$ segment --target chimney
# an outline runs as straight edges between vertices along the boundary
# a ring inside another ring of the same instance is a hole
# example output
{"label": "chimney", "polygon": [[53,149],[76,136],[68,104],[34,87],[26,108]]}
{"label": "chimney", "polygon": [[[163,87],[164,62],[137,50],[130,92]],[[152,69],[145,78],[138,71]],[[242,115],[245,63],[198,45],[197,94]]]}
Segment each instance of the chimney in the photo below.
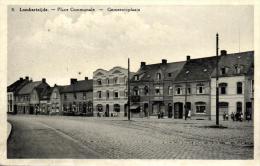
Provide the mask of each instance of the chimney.
{"label": "chimney", "polygon": [[186,61],[189,61],[191,57],[189,56],[191,55],[187,55],[186,57]]}
{"label": "chimney", "polygon": [[74,84],[77,82],[77,79],[73,78],[71,78],[71,82],[69,83]]}
{"label": "chimney", "polygon": [[166,65],[167,64],[167,60],[166,59],[162,59],[162,64]]}
{"label": "chimney", "polygon": [[20,77],[20,81],[24,80],[22,79],[24,78]]}
{"label": "chimney", "polygon": [[225,50],[221,50],[221,56],[223,56],[227,55],[227,51]]}
{"label": "chimney", "polygon": [[141,62],[141,68],[145,66],[146,64],[146,62]]}
{"label": "chimney", "polygon": [[28,80],[29,80],[29,76],[26,76],[25,79]]}
{"label": "chimney", "polygon": [[46,83],[46,78],[42,78],[42,83]]}
{"label": "chimney", "polygon": [[85,80],[88,80],[88,77],[85,77]]}

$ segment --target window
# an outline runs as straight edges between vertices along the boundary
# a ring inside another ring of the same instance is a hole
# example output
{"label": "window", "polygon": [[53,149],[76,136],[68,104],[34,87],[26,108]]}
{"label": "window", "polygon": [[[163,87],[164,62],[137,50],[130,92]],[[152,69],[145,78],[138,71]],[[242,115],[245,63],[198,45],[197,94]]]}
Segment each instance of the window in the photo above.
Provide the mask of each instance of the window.
{"label": "window", "polygon": [[251,80],[251,92],[254,92],[254,80]]}
{"label": "window", "polygon": [[78,94],[74,93],[74,99],[77,99],[77,95]]}
{"label": "window", "polygon": [[128,80],[128,77],[125,76],[124,79],[124,84],[127,84]]}
{"label": "window", "polygon": [[54,94],[53,98],[56,99],[58,98],[57,95],[58,97],[57,92],[54,92]]}
{"label": "window", "polygon": [[114,98],[118,98],[119,96],[119,95],[118,91],[115,91],[114,94]]}
{"label": "window", "polygon": [[120,105],[118,104],[114,104],[114,112],[120,112]]}
{"label": "window", "polygon": [[172,73],[168,73],[168,77],[172,77]]}
{"label": "window", "polygon": [[197,94],[205,94],[205,89],[204,84],[197,84],[196,91],[197,89]]}
{"label": "window", "polygon": [[196,113],[202,114],[206,113],[206,103],[204,102],[197,102],[195,103],[196,107]]}
{"label": "window", "polygon": [[106,81],[107,85],[109,85],[109,78],[107,78]]}
{"label": "window", "polygon": [[109,91],[107,89],[106,94],[106,98],[109,99]]}
{"label": "window", "polygon": [[236,65],[235,68],[235,70],[236,74],[240,74],[241,73],[241,69],[240,66]]}
{"label": "window", "polygon": [[191,88],[189,87],[187,87],[187,94],[191,94]]}
{"label": "window", "polygon": [[228,68],[226,67],[222,67],[221,69],[221,73],[219,74],[223,75],[227,74],[228,70]]}
{"label": "window", "polygon": [[98,98],[102,98],[101,91],[97,91],[97,94]]}
{"label": "window", "polygon": [[162,95],[163,93],[163,87],[158,87],[160,86],[156,87],[155,88],[155,95]]}
{"label": "window", "polygon": [[243,92],[242,93],[243,89],[242,86],[242,82],[237,82],[237,94],[242,94]]}
{"label": "window", "polygon": [[241,114],[242,110],[242,102],[237,102],[237,112],[240,112]]}
{"label": "window", "polygon": [[139,91],[138,87],[134,87],[133,90],[135,96],[139,95]]}
{"label": "window", "polygon": [[175,94],[178,95],[182,95],[182,87],[180,86],[176,86],[175,89]]}
{"label": "window", "polygon": [[227,94],[227,83],[220,83],[219,86],[220,94]]}
{"label": "window", "polygon": [[83,100],[86,100],[86,92],[83,92]]}
{"label": "window", "polygon": [[148,86],[145,86],[144,89],[144,95],[148,95],[149,91],[149,90]]}
{"label": "window", "polygon": [[101,79],[98,79],[97,82],[98,85],[102,85],[102,83]]}
{"label": "window", "polygon": [[128,97],[128,93],[127,90],[124,90],[124,96],[127,97]]}
{"label": "window", "polygon": [[173,90],[172,86],[168,86],[168,95],[172,95],[172,88]]}
{"label": "window", "polygon": [[118,77],[115,77],[114,80],[114,84],[118,84]]}
{"label": "window", "polygon": [[138,81],[139,79],[139,75],[135,75],[134,78],[135,81]]}
{"label": "window", "polygon": [[64,100],[67,100],[67,94],[64,94]]}
{"label": "window", "polygon": [[157,73],[156,76],[157,80],[161,80],[161,73]]}

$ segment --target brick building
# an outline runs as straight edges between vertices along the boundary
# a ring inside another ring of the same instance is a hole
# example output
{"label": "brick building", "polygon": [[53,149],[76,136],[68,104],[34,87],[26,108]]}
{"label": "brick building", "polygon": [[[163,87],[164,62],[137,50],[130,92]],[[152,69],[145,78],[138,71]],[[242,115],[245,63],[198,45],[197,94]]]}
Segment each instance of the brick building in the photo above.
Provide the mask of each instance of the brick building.
{"label": "brick building", "polygon": [[155,64],[146,65],[146,62],[141,62],[140,68],[131,80],[130,88],[131,90],[131,111],[132,115],[137,117],[150,116],[154,116],[162,112],[170,118],[173,116],[173,82],[185,63],[186,62],[179,62],[167,63],[167,60],[163,59],[161,63]]}
{"label": "brick building", "polygon": [[71,79],[71,81],[70,85],[64,86],[60,89],[60,93],[62,109],[62,113],[65,115],[81,115],[92,116],[93,114],[93,80],[89,80],[86,76],[84,80]]}
{"label": "brick building", "polygon": [[[244,116],[248,112],[253,116],[253,105],[254,99],[253,95],[254,85],[254,52],[252,51],[237,53],[229,54],[223,49],[219,58],[219,82],[218,80],[219,86],[219,112],[220,118],[218,119],[223,119],[222,116],[224,112],[230,115],[231,113],[242,112]],[[216,89],[216,71],[214,71],[211,81],[211,86],[213,90],[211,92],[211,118],[216,120],[216,91],[213,89]]]}
{"label": "brick building", "polygon": [[105,116],[126,116],[127,114],[127,100],[128,102],[127,90],[128,70],[121,67],[115,67],[110,70],[109,71],[101,69],[97,69],[97,70],[93,72],[93,86],[94,90],[93,95],[94,109],[95,115],[100,114],[98,115]]}
{"label": "brick building", "polygon": [[182,69],[178,75],[175,79],[174,84],[174,93],[173,97],[174,107],[174,119],[180,119],[185,118],[185,112],[188,114],[189,109],[191,112],[191,117],[195,119],[210,119],[211,100],[210,96],[211,92],[211,75],[216,65],[216,57],[210,57],[194,59],[191,59],[190,56],[187,56],[186,64],[184,65]]}

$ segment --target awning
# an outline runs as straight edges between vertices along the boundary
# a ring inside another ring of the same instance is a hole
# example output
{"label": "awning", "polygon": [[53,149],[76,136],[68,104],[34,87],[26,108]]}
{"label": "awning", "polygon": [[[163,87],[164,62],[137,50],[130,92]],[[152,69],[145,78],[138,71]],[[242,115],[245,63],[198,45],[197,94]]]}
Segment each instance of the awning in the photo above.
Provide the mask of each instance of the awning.
{"label": "awning", "polygon": [[130,109],[136,109],[140,107],[138,104],[134,104],[130,106]]}

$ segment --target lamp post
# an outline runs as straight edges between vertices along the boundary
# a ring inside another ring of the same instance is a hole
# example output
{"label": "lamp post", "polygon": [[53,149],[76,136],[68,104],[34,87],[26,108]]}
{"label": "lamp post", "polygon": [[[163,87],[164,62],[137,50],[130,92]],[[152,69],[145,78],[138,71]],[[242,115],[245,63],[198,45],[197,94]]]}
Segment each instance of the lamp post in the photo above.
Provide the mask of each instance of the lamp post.
{"label": "lamp post", "polygon": [[218,79],[219,75],[219,71],[218,67],[219,68],[218,64],[219,62],[218,57],[219,59],[218,54],[218,48],[219,50],[218,45],[219,36],[217,32],[216,37],[216,124],[218,127],[219,123],[219,88],[218,81],[219,77]]}
{"label": "lamp post", "polygon": [[189,73],[188,69],[186,72],[185,81],[185,101],[184,105],[185,111],[185,119],[186,121],[188,112],[186,111],[188,111],[187,108],[187,85],[188,79],[187,78]]}

